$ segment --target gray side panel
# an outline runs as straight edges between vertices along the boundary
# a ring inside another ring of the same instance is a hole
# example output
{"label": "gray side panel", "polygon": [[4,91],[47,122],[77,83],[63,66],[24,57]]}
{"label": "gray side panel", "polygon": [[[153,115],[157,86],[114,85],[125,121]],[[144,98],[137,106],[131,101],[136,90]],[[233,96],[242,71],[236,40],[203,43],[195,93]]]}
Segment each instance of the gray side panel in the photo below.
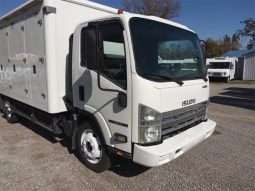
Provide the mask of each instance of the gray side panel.
{"label": "gray side panel", "polygon": [[244,64],[243,80],[255,80],[255,54],[247,57],[245,57]]}
{"label": "gray side panel", "polygon": [[29,93],[29,89],[26,72],[26,63],[25,58],[26,60],[25,49],[25,24],[22,20],[15,23],[10,27],[9,38],[9,42],[10,58],[12,69],[11,76],[13,88],[14,97],[19,100],[22,101],[26,102],[30,99]]}
{"label": "gray side panel", "polygon": [[3,94],[7,95],[10,93],[9,86],[9,80],[7,71],[8,67],[9,52],[8,51],[8,36],[7,29],[3,29],[1,30],[0,31],[0,68],[1,77],[0,86],[0,92]]}
{"label": "gray side panel", "polygon": [[[45,49],[44,26],[42,4],[37,2],[38,3],[30,6],[25,12],[21,12],[10,18],[8,22],[4,23],[6,28],[0,28],[0,93],[37,108],[48,112],[47,81]],[[1,69],[1,63],[3,66],[3,72]],[[5,34],[8,30],[8,35]]]}
{"label": "gray side panel", "polygon": [[31,86],[32,99],[31,101],[33,105],[42,109],[47,109],[47,84],[45,54],[44,36],[43,13],[41,9],[41,11],[37,10],[37,11],[31,13],[26,20],[26,52],[28,56],[27,62],[28,66],[27,70],[30,74],[31,80],[30,86]]}
{"label": "gray side panel", "polygon": [[0,49],[0,60],[2,61],[6,61],[7,63],[8,57],[8,44],[7,39],[8,41],[7,37],[8,38],[7,34],[8,34],[6,29],[2,29],[1,31],[0,29],[0,46],[1,44]]}

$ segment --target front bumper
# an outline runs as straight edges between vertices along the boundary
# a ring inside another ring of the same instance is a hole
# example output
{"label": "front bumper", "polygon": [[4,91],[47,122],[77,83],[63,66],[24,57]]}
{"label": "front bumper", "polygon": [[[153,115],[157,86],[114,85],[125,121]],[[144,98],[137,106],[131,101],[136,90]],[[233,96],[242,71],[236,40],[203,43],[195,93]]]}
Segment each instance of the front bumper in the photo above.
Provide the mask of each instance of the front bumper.
{"label": "front bumper", "polygon": [[227,78],[229,76],[207,76],[210,78]]}
{"label": "front bumper", "polygon": [[201,142],[209,137],[214,131],[216,124],[214,121],[208,120],[207,122],[203,122],[198,125],[191,128],[179,134],[165,140],[164,140],[162,144],[151,146],[142,146],[135,144],[134,146],[133,161],[139,164],[150,167],[159,166],[167,163],[173,160],[181,155]]}

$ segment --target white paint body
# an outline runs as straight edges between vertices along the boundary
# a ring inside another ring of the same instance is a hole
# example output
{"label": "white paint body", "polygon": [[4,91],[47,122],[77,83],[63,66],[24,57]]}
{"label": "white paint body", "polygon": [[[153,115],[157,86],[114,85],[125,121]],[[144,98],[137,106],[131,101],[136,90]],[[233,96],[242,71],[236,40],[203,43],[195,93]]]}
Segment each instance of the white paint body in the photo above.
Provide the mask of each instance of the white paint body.
{"label": "white paint body", "polygon": [[208,68],[208,76],[214,78],[230,78],[228,79],[233,80],[235,77],[236,64],[238,61],[238,59],[234,57],[227,57],[225,58],[212,58],[207,59],[207,66],[209,66],[211,62],[212,63],[226,63],[226,62],[230,63],[230,67],[228,68],[223,69],[221,68]]}
{"label": "white paint body", "polygon": [[[156,166],[164,164],[177,157],[172,153],[181,150],[178,156],[184,152],[210,136],[214,130],[216,124],[209,120],[193,127],[177,136],[172,137],[158,145],[150,147],[136,145],[139,141],[138,108],[139,104],[145,105],[161,113],[172,111],[182,108],[182,101],[195,98],[197,103],[206,102],[209,98],[209,83],[201,79],[185,81],[182,87],[174,82],[153,82],[142,78],[136,73],[135,62],[129,26],[129,20],[133,17],[140,17],[153,20],[193,32],[183,25],[155,17],[150,17],[126,13],[121,15],[116,14],[118,10],[84,0],[45,0],[43,1],[29,1],[1,19],[0,26],[0,61],[3,66],[0,88],[2,94],[47,112],[52,113],[61,113],[67,111],[63,98],[66,94],[66,66],[69,49],[69,38],[74,33],[73,46],[72,71],[73,106],[91,113],[97,120],[107,145],[132,154],[135,162],[148,166]],[[88,22],[108,19],[119,18],[124,25],[124,35],[127,69],[127,90],[122,89],[105,78],[101,77],[101,87],[122,91],[127,94],[127,107],[123,109],[117,104],[117,92],[106,92],[99,89],[97,83],[97,73],[80,66],[80,31]],[[112,139],[115,132],[127,136],[127,142],[122,144],[115,143]],[[81,102],[78,98],[80,84],[85,87],[85,100]],[[47,6],[56,8],[56,13],[44,14],[42,9]],[[125,123],[128,127],[121,127],[116,124],[109,123],[109,119]],[[13,19],[14,24],[10,25],[3,20],[7,17]],[[33,65],[35,65],[37,74],[33,74]],[[28,15],[21,12],[25,7]],[[165,155],[169,155],[166,160],[161,160]],[[13,65],[16,65],[16,72],[13,71]],[[42,20],[42,25],[38,24],[38,20]],[[20,30],[23,25],[24,31]],[[25,57],[26,63],[22,62]],[[6,36],[6,32],[11,35]]]}

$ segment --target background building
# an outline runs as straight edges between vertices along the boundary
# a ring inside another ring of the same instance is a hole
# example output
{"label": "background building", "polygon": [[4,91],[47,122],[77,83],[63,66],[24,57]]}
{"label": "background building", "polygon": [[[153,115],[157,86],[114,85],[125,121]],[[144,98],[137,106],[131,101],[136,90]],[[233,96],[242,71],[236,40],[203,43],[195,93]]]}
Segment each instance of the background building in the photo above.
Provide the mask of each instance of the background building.
{"label": "background building", "polygon": [[235,77],[235,79],[246,80],[255,80],[255,50],[251,51],[252,50],[230,50],[223,54],[222,57],[236,57],[238,58],[238,62],[236,66]]}

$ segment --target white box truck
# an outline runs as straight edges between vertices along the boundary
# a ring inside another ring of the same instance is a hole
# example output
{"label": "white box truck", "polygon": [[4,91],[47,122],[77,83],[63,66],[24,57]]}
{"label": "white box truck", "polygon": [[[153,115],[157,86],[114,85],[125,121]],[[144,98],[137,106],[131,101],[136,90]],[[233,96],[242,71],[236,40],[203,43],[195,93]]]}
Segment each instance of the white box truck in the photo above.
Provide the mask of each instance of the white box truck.
{"label": "white box truck", "polygon": [[232,57],[221,57],[217,58],[213,58],[207,59],[208,73],[209,78],[213,78],[222,79],[226,81],[228,83],[229,81],[234,79],[235,77],[236,63],[238,62],[238,58]]}
{"label": "white box truck", "polygon": [[65,134],[71,138],[72,149],[76,149],[81,161],[89,168],[96,172],[101,172],[109,168],[111,164],[110,156],[121,156],[132,160],[136,163],[149,167],[160,166],[176,158],[210,136],[214,131],[216,123],[207,118],[207,108],[209,96],[209,83],[207,79],[206,62],[197,35],[187,27],[170,21],[151,16],[145,16],[128,13],[85,0],[30,0],[0,19],[0,105],[8,122],[12,123],[17,122],[18,116],[22,116],[57,134]]}

